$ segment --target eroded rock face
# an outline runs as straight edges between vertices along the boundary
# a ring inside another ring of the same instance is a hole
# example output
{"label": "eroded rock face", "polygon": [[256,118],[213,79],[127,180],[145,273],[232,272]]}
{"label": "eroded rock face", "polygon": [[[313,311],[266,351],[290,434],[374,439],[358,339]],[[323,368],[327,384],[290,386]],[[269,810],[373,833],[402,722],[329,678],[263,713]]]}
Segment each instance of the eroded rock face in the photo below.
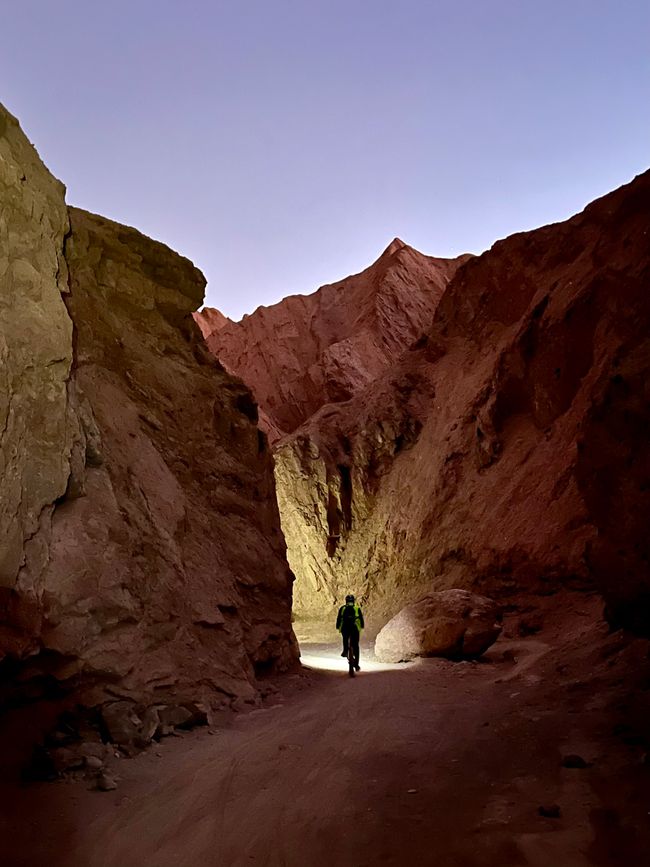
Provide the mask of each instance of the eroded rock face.
{"label": "eroded rock face", "polygon": [[591,587],[595,577],[617,622],[648,631],[648,536],[644,526],[649,509],[647,414],[650,254],[650,172],[565,222],[508,238],[458,269],[439,304],[427,336],[349,402],[323,408],[277,445],[276,474],[283,525],[296,582],[296,613],[307,617],[330,616],[335,601],[351,591],[364,602],[371,628],[383,625],[399,608],[428,592],[460,587],[501,595],[517,592],[547,592],[561,586]]}
{"label": "eroded rock face", "polygon": [[460,589],[453,589],[427,595],[418,601],[405,607],[382,628],[375,641],[375,655],[379,662],[393,663],[411,660],[416,657],[440,656],[452,659],[475,659],[482,655],[497,639],[501,631],[501,612],[498,605],[492,600]]}
{"label": "eroded rock face", "polygon": [[194,319],[198,324],[202,334],[205,338],[209,337],[213,332],[218,331],[232,321],[215,308],[210,308],[206,307],[199,311],[192,313]]}
{"label": "eroded rock face", "polygon": [[[239,376],[251,387],[262,410],[261,422],[272,442],[295,429],[324,405],[346,401],[363,390],[427,329],[448,281],[466,256],[451,260],[425,256],[396,238],[374,264],[360,274],[321,288],[313,294],[291,296],[270,307],[261,307],[238,322],[215,320],[216,325],[207,338],[208,347],[227,369]],[[211,327],[210,317],[219,312],[204,311],[203,332]]]}
{"label": "eroded rock face", "polygon": [[2,115],[5,133],[0,137],[3,251],[7,256],[1,286],[0,344],[2,353],[2,546],[3,580],[0,649],[11,677],[2,683],[2,698],[9,700],[73,690],[77,700],[93,705],[115,700],[137,702],[139,707],[195,703],[204,709],[255,698],[256,676],[262,671],[290,664],[297,656],[290,623],[292,574],[287,566],[275,499],[271,457],[264,436],[256,429],[257,411],[250,392],[209,355],[191,315],[203,299],[204,277],[189,261],[131,229],[75,209],[66,210],[63,187],[50,176],[12,118]]}
{"label": "eroded rock face", "polygon": [[[36,576],[44,566],[46,554],[35,539],[47,537],[53,503],[66,492],[74,420],[68,412],[68,382],[72,360],[72,325],[61,296],[67,289],[67,270],[63,254],[63,240],[69,226],[63,185],[48,172],[12,116],[0,105],[0,343],[0,612],[14,604],[12,596],[26,555]],[[12,644],[14,637],[5,630],[1,639]]]}

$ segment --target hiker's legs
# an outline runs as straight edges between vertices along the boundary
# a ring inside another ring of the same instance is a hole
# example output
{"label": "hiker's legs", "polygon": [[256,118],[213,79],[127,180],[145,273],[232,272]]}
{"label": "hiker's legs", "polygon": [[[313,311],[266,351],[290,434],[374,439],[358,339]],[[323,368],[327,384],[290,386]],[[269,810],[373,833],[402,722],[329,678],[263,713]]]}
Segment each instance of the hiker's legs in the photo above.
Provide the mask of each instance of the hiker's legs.
{"label": "hiker's legs", "polygon": [[351,633],[350,638],[352,642],[352,647],[354,654],[355,661],[355,665],[358,666],[359,664],[360,654],[359,641],[360,637],[359,630],[355,628]]}

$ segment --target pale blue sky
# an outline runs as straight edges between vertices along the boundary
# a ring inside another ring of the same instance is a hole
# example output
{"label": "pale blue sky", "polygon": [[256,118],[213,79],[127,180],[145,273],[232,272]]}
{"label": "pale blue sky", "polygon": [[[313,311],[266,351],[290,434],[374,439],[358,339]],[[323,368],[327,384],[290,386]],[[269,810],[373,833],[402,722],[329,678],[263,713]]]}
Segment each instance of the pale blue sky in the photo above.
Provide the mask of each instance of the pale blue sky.
{"label": "pale blue sky", "polygon": [[134,226],[190,257],[209,278],[207,302],[235,317],[294,292],[307,292],[367,266],[396,235],[425,252],[443,256],[480,251],[512,232],[561,219],[650,166],[650,3],[645,0],[400,0],[214,0],[56,0],[2,2],[0,25],[0,98],[18,117],[49,167],[68,185],[68,201]]}

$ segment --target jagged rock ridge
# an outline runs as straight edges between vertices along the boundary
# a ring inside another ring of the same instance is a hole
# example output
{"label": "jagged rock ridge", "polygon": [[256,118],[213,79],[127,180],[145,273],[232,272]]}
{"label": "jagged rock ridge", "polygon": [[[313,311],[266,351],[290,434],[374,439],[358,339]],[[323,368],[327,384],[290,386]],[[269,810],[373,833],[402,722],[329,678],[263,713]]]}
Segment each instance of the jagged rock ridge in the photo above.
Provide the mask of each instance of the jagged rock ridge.
{"label": "jagged rock ridge", "polygon": [[293,295],[270,307],[261,307],[238,322],[222,321],[213,309],[203,310],[197,317],[204,332],[210,331],[207,341],[210,349],[226,368],[249,383],[262,410],[261,420],[272,442],[293,431],[323,405],[345,401],[364,389],[427,329],[447,283],[465,256],[450,260],[425,256],[396,238],[374,264],[359,274],[323,287],[310,295]]}
{"label": "jagged rock ridge", "polygon": [[211,708],[254,697],[258,672],[294,661],[296,650],[290,622],[292,576],[288,568],[275,500],[270,452],[256,425],[256,407],[248,390],[221,368],[206,350],[190,313],[202,303],[205,278],[190,262],[134,230],[75,209],[66,210],[63,186],[50,175],[12,117],[0,109],[1,319],[0,466],[3,474],[0,519],[0,658],[4,658],[1,701],[16,701],[71,689],[75,699],[95,704],[117,697],[146,703],[191,700]]}

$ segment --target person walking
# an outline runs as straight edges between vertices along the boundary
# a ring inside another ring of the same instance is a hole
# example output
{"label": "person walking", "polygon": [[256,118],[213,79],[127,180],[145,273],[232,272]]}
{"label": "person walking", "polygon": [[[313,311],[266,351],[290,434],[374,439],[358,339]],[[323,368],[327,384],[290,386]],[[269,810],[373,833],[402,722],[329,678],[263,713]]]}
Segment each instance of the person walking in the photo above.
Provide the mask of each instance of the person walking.
{"label": "person walking", "polygon": [[336,626],[337,630],[341,633],[343,641],[343,650],[341,654],[342,657],[347,657],[348,653],[349,643],[352,642],[352,648],[354,655],[354,666],[356,671],[360,671],[360,653],[359,644],[360,634],[365,625],[362,611],[360,606],[356,604],[354,595],[348,594],[345,600],[345,605],[341,606],[338,612]]}

